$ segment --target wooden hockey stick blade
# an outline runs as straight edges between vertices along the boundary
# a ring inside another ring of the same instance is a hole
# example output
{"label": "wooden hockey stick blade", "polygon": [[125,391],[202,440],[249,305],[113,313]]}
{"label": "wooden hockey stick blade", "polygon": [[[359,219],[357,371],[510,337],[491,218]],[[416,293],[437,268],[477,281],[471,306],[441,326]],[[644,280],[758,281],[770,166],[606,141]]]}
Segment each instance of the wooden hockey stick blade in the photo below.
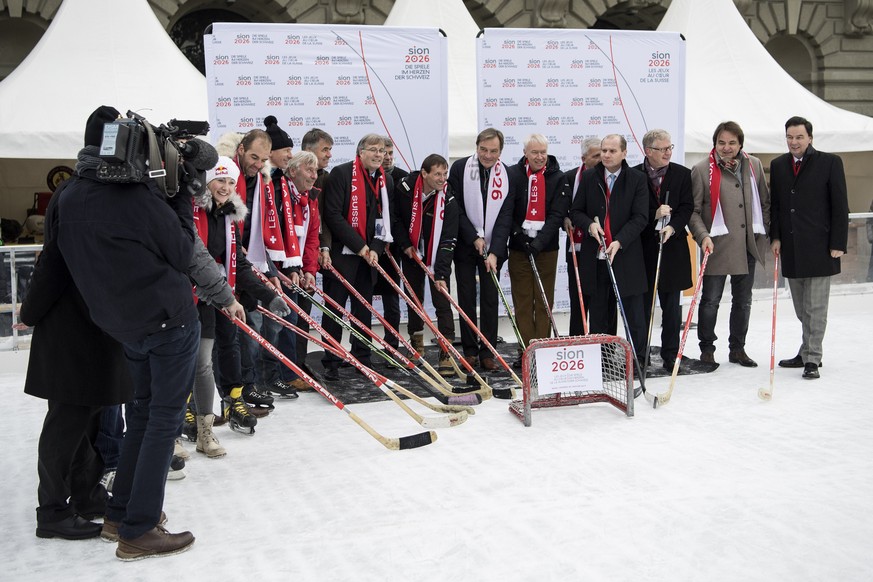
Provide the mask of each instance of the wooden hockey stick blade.
{"label": "wooden hockey stick blade", "polygon": [[417,448],[429,445],[437,440],[437,434],[433,431],[428,431],[412,435],[400,437],[386,437],[377,432],[361,419],[354,413],[344,408],[344,410],[350,418],[360,426],[389,450],[403,450]]}

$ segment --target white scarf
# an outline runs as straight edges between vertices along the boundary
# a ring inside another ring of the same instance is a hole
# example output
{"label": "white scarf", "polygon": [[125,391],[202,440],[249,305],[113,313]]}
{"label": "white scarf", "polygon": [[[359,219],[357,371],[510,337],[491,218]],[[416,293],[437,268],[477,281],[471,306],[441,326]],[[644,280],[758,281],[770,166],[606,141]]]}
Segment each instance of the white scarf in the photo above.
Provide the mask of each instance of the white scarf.
{"label": "white scarf", "polygon": [[478,235],[486,241],[486,252],[490,246],[494,226],[499,212],[507,197],[508,191],[508,179],[506,167],[499,159],[492,168],[488,181],[487,196],[487,209],[483,199],[480,179],[478,155],[474,154],[468,158],[464,171],[463,195],[466,213]]}
{"label": "white scarf", "polygon": [[260,271],[265,273],[269,270],[267,250],[263,239],[262,230],[261,202],[262,190],[261,173],[259,172],[257,176],[257,182],[254,191],[254,199],[252,204],[250,234],[249,235],[249,245],[246,251],[246,255],[252,265]]}

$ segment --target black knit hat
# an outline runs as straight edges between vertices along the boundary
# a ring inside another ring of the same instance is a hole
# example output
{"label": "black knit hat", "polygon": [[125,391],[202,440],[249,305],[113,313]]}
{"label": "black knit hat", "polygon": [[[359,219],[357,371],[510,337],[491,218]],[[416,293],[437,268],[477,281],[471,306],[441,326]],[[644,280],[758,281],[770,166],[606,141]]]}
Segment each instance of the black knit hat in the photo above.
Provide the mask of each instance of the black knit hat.
{"label": "black knit hat", "polygon": [[264,123],[266,130],[272,141],[272,146],[271,148],[273,151],[295,146],[291,138],[283,129],[279,127],[277,118],[271,115],[264,118]]}
{"label": "black knit hat", "polygon": [[84,139],[84,146],[95,146],[100,147],[102,140],[104,124],[108,122],[114,121],[120,117],[120,112],[113,107],[104,105],[96,109],[89,117],[86,124]]}

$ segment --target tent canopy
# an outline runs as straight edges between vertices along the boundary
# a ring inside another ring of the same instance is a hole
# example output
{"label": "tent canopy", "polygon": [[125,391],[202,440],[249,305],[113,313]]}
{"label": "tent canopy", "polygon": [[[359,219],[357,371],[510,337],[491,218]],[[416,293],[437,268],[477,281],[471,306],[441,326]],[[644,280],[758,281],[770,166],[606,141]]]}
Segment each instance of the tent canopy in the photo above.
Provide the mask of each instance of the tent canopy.
{"label": "tent canopy", "polygon": [[814,125],[814,144],[820,150],[838,152],[856,152],[873,150],[873,118],[840,109],[819,98],[795,81],[770,55],[757,39],[731,0],[713,0],[705,2],[688,0],[673,0],[657,30],[681,32],[687,39],[687,58],[685,152],[709,152],[712,147],[712,132],[721,121],[732,120],[740,124],[745,134],[745,150],[760,153],[781,153],[786,152],[784,122],[796,114],[806,118]]}
{"label": "tent canopy", "polygon": [[88,116],[99,105],[113,105],[121,111],[134,110],[156,125],[173,119],[207,119],[206,81],[178,49],[160,24],[146,0],[64,0],[49,28],[29,55],[0,85],[0,158],[74,159],[82,146],[84,127]]}
{"label": "tent canopy", "polygon": [[397,0],[384,25],[393,26],[423,26],[440,28],[446,34],[448,42],[448,93],[449,157],[456,158],[468,155],[473,151],[478,130],[476,99],[476,37],[480,30],[461,0],[441,0],[429,3],[423,10],[421,0]]}

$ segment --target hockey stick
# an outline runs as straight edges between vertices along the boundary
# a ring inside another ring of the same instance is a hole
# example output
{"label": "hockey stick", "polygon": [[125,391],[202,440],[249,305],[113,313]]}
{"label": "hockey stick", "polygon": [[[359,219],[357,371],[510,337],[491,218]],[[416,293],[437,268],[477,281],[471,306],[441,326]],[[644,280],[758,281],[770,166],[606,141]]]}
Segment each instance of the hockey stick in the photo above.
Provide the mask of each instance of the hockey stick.
{"label": "hockey stick", "polygon": [[[519,386],[523,386],[523,384],[506,361],[497,351],[471,319],[460,307],[448,291],[441,289],[441,292],[464,320],[472,331],[478,336],[483,343],[500,362],[506,370],[510,373],[514,380]],[[434,275],[423,262],[415,251],[412,257],[427,275],[431,281],[436,282]],[[507,396],[512,399],[516,399],[515,388],[510,386]],[[499,398],[498,393],[498,389],[493,389],[495,396]]]}
{"label": "hockey stick", "polygon": [[549,305],[547,295],[537,268],[534,257],[532,254],[526,252],[534,277],[537,283],[541,298],[544,305],[544,308],[547,313],[556,338],[562,337],[561,336],[557,326],[551,309]]}
{"label": "hockey stick", "polygon": [[[366,300],[354,286],[349,283],[332,265],[328,265],[328,269],[346,289],[380,321],[385,329],[397,337],[399,342],[408,350],[417,364],[427,370],[431,375],[439,384],[438,389],[448,395],[454,394],[451,391],[452,388],[424,358],[404,337],[387,322],[380,312],[373,307],[371,303]],[[327,301],[329,296],[325,293],[321,292],[321,296]],[[337,304],[334,301],[332,305]]]}
{"label": "hockey stick", "polygon": [[656,395],[652,406],[656,408],[669,402],[673,392],[689,330],[695,308],[701,292],[706,265],[711,251],[706,250],[703,258],[694,292],[678,349],[676,361],[674,363],[670,384],[667,392]]}
{"label": "hockey stick", "polygon": [[[637,368],[640,378],[641,390],[647,401],[656,407],[657,403],[653,396],[648,393],[645,386],[645,379],[646,373],[645,369],[641,369],[639,360],[637,356],[623,304],[610,258],[606,251],[605,238],[599,237],[599,244],[601,250],[605,256],[605,261],[612,285],[618,308],[622,319],[627,341],[630,343],[634,362]],[[599,217],[595,217],[595,222],[599,225]]]}
{"label": "hockey stick", "polygon": [[[401,267],[394,258],[391,253],[387,253],[390,262],[400,278],[402,283],[409,292],[408,297],[412,299],[418,308],[423,313],[427,313],[421,300],[417,296],[410,283],[402,271]],[[468,383],[470,379],[469,374],[465,375],[460,369],[452,354],[447,350],[443,350],[448,353],[450,362],[453,369],[458,378]],[[434,338],[442,345],[439,338]],[[429,324],[429,329],[434,330]],[[430,318],[426,319],[430,324]]]}
{"label": "hockey stick", "polygon": [[[472,367],[465,359],[461,357],[450,341],[449,341],[442,335],[426,313],[417,305],[418,301],[413,301],[385,271],[377,262],[374,266],[377,270],[398,294],[416,313],[423,322],[432,332],[443,350],[447,351],[450,355],[460,361],[480,386],[477,390],[470,390],[467,392],[476,392],[482,395],[484,401],[492,396],[492,391],[490,387]],[[408,281],[399,270],[399,266],[390,254],[387,254],[403,280],[405,285],[408,285]],[[410,286],[410,293],[413,288]]]}
{"label": "hockey stick", "polygon": [[584,335],[588,335],[589,331],[587,317],[585,309],[583,296],[579,272],[579,268],[576,249],[571,227],[566,229],[568,237],[568,243],[571,248],[571,252],[577,290],[583,326]]}
{"label": "hockey stick", "polygon": [[[658,251],[654,281],[650,314],[648,326],[646,347],[645,351],[644,360],[645,369],[648,368],[650,353],[655,307],[657,298],[660,270],[664,241],[662,231],[665,225],[666,215],[659,220],[660,224],[659,228],[657,228],[659,241],[658,246]],[[669,197],[669,191],[667,191],[665,197],[664,204],[667,204]]]}
{"label": "hockey stick", "polygon": [[[502,301],[512,328],[516,336],[518,342],[519,350],[524,351],[526,345],[518,328],[513,311],[501,287],[495,271],[493,270],[489,270],[493,282],[500,296]],[[482,259],[486,259],[485,254]]]}
{"label": "hockey stick", "polygon": [[774,269],[773,292],[772,318],[771,333],[770,367],[769,378],[769,388],[761,387],[758,391],[758,397],[763,400],[767,401],[771,400],[774,388],[775,374],[775,350],[776,328],[776,316],[778,293],[778,279],[779,255],[774,252]]}
{"label": "hockey stick", "polygon": [[261,306],[257,307],[261,313],[302,337],[304,336],[318,345],[351,364],[366,377],[387,396],[424,428],[447,428],[461,424],[467,420],[467,411],[451,412],[439,417],[423,417],[407,406],[392,390],[396,391],[408,396],[412,394],[417,398],[412,392],[366,366],[357,359],[336,340],[324,331],[313,319],[304,317],[313,329],[322,335],[328,342],[314,338],[295,325],[277,316]]}
{"label": "hockey stick", "polygon": [[[449,390],[444,388],[396,349],[376,334],[342,306],[317,287],[312,289],[318,294],[339,313],[350,318],[348,323],[324,305],[317,301],[302,288],[293,284],[285,275],[279,273],[280,280],[291,289],[305,297],[326,315],[371,349],[376,354],[418,383],[422,388],[430,393],[444,405],[459,405],[466,409],[467,405],[475,405],[481,403],[480,395],[455,395]],[[360,330],[364,331],[383,348],[391,352],[394,358],[362,335]],[[300,313],[298,305],[289,303],[293,310]],[[268,283],[263,275],[255,271],[264,282]],[[362,297],[363,304],[369,305]],[[398,335],[401,341],[406,341]],[[286,303],[291,299],[285,298]],[[419,354],[418,359],[422,359]]]}
{"label": "hockey stick", "polygon": [[417,434],[395,438],[383,436],[370,426],[362,419],[346,408],[345,404],[291,361],[282,353],[245,323],[222,312],[229,319],[293,372],[305,381],[324,397],[340,410],[344,412],[357,424],[389,450],[402,450],[416,448],[431,444],[437,440],[437,434],[433,431],[428,431]]}

